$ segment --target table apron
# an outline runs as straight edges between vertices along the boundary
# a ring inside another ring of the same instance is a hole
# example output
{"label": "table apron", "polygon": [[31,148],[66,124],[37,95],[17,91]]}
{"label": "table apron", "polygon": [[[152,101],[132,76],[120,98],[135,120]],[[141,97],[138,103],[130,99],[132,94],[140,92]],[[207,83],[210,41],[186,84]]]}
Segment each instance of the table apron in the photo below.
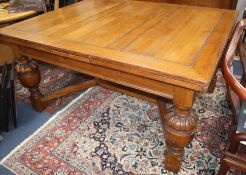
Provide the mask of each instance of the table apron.
{"label": "table apron", "polygon": [[143,77],[143,76],[139,76],[125,72],[120,71],[96,65],[82,61],[80,61],[62,56],[47,52],[29,48],[27,47],[20,47],[20,51],[22,56],[26,56],[31,58],[55,65],[73,70],[82,73],[95,77],[100,79],[105,80],[122,85],[139,90],[152,94],[169,99],[173,99],[174,95],[174,90],[176,86],[158,81]]}

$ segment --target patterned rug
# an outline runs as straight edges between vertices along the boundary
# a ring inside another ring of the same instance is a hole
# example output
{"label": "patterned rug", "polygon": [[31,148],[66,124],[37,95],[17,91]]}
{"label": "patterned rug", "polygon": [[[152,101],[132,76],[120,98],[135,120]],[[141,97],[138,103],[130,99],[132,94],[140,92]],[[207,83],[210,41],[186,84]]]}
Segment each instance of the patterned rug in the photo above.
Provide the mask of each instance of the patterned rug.
{"label": "patterned rug", "polygon": [[[44,175],[64,175],[71,174],[78,175],[82,174],[89,175],[97,175],[101,174],[106,175],[137,174],[164,174],[171,175],[172,173],[165,170],[163,166],[163,157],[166,153],[165,143],[159,117],[159,110],[156,104],[151,103],[113,91],[99,87],[95,87],[88,90],[83,94],[78,97],[64,109],[51,118],[48,122],[2,160],[1,164],[13,172],[19,175],[29,175],[33,174]],[[226,98],[224,81],[220,73],[218,79],[216,88],[213,94],[198,94],[194,104],[194,108],[199,116],[198,130],[192,143],[186,148],[183,162],[179,175],[198,175],[216,174],[219,167],[219,158],[225,146],[231,115]],[[171,104],[167,106],[170,108]]]}
{"label": "patterned rug", "polygon": [[[48,93],[66,86],[85,81],[86,78],[80,74],[77,73],[68,69],[66,69],[41,62],[39,62],[39,68],[41,76],[41,81],[39,85],[40,90],[42,94],[46,94]],[[44,110],[50,114],[51,114],[55,112],[59,109],[61,108],[74,99],[78,94],[75,94],[63,97],[62,97],[49,103],[48,107]],[[28,89],[23,87],[17,79],[17,98],[22,101],[26,103],[30,103],[29,97],[30,93]]]}

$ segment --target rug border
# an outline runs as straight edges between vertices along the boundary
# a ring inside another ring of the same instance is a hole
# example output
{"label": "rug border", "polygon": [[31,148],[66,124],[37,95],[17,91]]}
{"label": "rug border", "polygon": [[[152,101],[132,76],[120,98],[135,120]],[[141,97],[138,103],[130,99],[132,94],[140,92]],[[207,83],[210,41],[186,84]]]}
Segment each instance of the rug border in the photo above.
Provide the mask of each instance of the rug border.
{"label": "rug border", "polygon": [[74,99],[62,109],[55,114],[46,122],[40,127],[25,139],[5,156],[0,162],[0,166],[1,165],[10,171],[17,175],[16,172],[10,169],[6,166],[4,164],[5,161],[11,156],[19,149],[23,146],[30,140],[40,131],[44,128],[54,120],[56,120],[54,119],[68,108],[78,101],[81,98],[90,92],[93,88],[94,87],[91,87]]}

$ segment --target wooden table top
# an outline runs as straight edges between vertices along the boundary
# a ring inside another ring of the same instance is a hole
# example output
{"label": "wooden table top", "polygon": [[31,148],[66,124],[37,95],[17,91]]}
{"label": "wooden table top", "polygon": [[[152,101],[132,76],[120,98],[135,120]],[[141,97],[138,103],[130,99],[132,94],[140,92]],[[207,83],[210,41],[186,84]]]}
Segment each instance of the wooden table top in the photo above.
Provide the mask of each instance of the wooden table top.
{"label": "wooden table top", "polygon": [[15,21],[16,20],[24,19],[30,16],[37,14],[39,12],[33,11],[20,12],[16,13],[8,13],[8,3],[0,3],[0,24],[11,22]]}
{"label": "wooden table top", "polygon": [[232,10],[227,10],[190,6],[161,3],[131,1],[121,0],[85,0],[80,2],[53,12],[48,13],[33,18],[7,27],[0,30],[0,40],[17,44],[23,46],[57,54],[69,58],[83,61],[94,64],[164,82],[183,87],[205,92],[209,85],[229,36],[231,32],[237,17],[237,13]]}

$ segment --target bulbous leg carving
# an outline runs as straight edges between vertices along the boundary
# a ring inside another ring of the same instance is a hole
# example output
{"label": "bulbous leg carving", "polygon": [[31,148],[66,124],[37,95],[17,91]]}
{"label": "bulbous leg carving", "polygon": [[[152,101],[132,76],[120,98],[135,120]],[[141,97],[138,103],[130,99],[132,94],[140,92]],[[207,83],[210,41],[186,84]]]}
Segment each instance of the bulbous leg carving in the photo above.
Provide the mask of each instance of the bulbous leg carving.
{"label": "bulbous leg carving", "polygon": [[[173,101],[175,105],[170,109],[169,109],[167,113],[161,112],[162,116],[161,116],[163,124],[164,135],[166,143],[167,150],[167,154],[165,158],[165,168],[170,171],[177,173],[180,169],[181,164],[184,152],[184,148],[191,142],[194,137],[197,125],[198,117],[192,109],[192,107],[194,96],[194,91],[178,87],[174,90],[174,97]],[[161,111],[161,109],[160,102],[159,104]]]}
{"label": "bulbous leg carving", "polygon": [[23,57],[17,60],[18,61],[16,67],[15,67],[18,77],[19,80],[24,87],[28,88],[31,93],[30,99],[31,101],[31,103],[35,110],[36,110],[39,112],[43,111],[46,106],[41,100],[42,96],[42,95],[39,90],[39,85],[41,78],[38,66],[38,64],[34,61],[25,57]]}
{"label": "bulbous leg carving", "polygon": [[198,118],[196,114],[192,111],[187,115],[178,114],[175,112],[175,108],[173,108],[165,115],[164,120],[164,134],[168,153],[165,159],[165,168],[169,170],[174,172],[178,172],[181,165],[182,158],[184,153],[184,147],[185,147],[191,142],[194,137],[194,136],[196,129]]}

